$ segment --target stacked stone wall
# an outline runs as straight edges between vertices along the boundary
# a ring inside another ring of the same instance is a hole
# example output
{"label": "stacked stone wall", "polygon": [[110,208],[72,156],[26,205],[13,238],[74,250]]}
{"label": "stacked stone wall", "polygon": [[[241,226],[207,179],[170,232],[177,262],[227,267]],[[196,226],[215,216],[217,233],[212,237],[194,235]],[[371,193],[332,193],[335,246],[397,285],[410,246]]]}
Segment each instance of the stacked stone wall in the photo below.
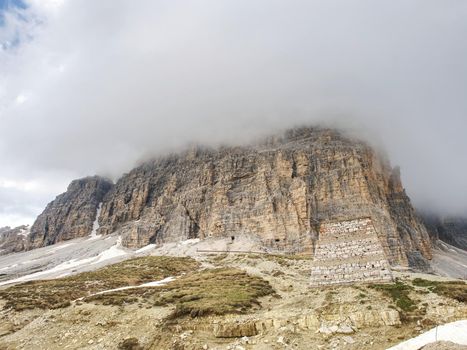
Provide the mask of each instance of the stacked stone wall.
{"label": "stacked stone wall", "polygon": [[346,284],[350,283],[387,282],[392,281],[392,275],[390,270],[389,263],[379,240],[371,218],[359,218],[357,219],[334,222],[329,222],[321,224],[319,238],[317,243],[311,270],[311,285],[316,286]]}

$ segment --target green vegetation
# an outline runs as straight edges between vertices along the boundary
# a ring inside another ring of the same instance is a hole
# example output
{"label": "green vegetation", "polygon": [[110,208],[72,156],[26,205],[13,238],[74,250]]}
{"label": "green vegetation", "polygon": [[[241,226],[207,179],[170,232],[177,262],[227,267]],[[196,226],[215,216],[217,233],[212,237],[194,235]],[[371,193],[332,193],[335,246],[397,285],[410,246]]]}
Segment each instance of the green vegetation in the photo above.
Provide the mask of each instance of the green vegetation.
{"label": "green vegetation", "polygon": [[417,278],[412,281],[413,285],[417,287],[425,287],[430,291],[439,295],[453,299],[458,300],[456,301],[467,303],[467,283],[460,281],[433,281]]}
{"label": "green vegetation", "polygon": [[431,287],[437,284],[438,282],[428,280],[420,278],[415,278],[412,282],[413,285],[419,287]]}
{"label": "green vegetation", "polygon": [[197,317],[211,314],[220,315],[230,313],[244,313],[254,306],[259,305],[258,298],[263,296],[275,294],[268,282],[258,277],[252,276],[241,270],[229,268],[221,268],[219,269],[211,269],[195,272],[182,277],[166,285],[154,288],[146,288],[127,290],[92,296],[84,300],[90,302],[121,305],[125,303],[145,302],[157,306],[175,305],[176,307],[170,318],[175,318],[187,315]]}
{"label": "green vegetation", "polygon": [[147,256],[128,260],[90,272],[86,272],[63,278],[48,280],[32,281],[10,287],[0,291],[0,298],[7,300],[4,308],[12,308],[18,311],[26,309],[42,308],[42,309],[67,307],[72,301],[100,291],[126,286],[136,285],[169,277],[179,275],[184,272],[188,272],[198,268],[200,264],[191,258],[183,257]]}
{"label": "green vegetation", "polygon": [[[195,260],[188,258],[152,256],[128,260],[93,271],[58,279],[50,280],[33,281],[13,286],[0,291],[0,297],[6,300],[5,308],[11,308],[17,311],[36,308],[49,309],[66,307],[70,305],[72,301],[82,298],[82,302],[90,302],[108,305],[120,305],[137,303],[141,306],[151,307],[156,306],[175,305],[175,309],[171,317],[174,318],[187,315],[194,317],[211,314],[242,313],[259,304],[258,297],[275,294],[268,282],[258,277],[251,276],[241,270],[229,268],[214,269],[198,271],[199,265]],[[99,292],[126,286],[134,286],[172,276],[180,276],[182,272],[186,274],[163,286],[128,289],[101,294],[91,295]]]}
{"label": "green vegetation", "polygon": [[371,288],[382,291],[385,294],[392,298],[398,308],[405,312],[415,311],[416,306],[416,302],[409,297],[409,293],[412,287],[403,283],[399,281],[394,282],[396,283],[388,284],[375,284],[368,286]]}

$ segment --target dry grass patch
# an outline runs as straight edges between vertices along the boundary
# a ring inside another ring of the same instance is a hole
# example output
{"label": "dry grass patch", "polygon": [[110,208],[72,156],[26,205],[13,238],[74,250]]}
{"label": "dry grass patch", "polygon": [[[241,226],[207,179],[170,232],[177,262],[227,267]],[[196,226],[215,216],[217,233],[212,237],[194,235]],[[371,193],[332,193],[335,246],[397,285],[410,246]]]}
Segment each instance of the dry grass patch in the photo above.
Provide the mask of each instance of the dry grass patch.
{"label": "dry grass patch", "polygon": [[268,282],[258,277],[249,275],[242,270],[230,268],[220,268],[200,271],[184,276],[164,286],[121,291],[93,296],[85,299],[84,301],[118,305],[139,302],[147,305],[160,306],[175,305],[175,309],[171,316],[173,318],[189,315],[193,317],[208,315],[221,315],[229,313],[244,313],[255,306],[259,306],[258,298],[267,295],[276,294]]}
{"label": "dry grass patch", "polygon": [[404,312],[410,312],[415,310],[417,303],[409,297],[409,292],[414,288],[400,281],[396,281],[395,283],[385,284],[375,284],[369,285],[369,288],[375,289],[380,291],[391,298],[399,309]]}
{"label": "dry grass patch", "polygon": [[239,263],[239,262],[255,266],[262,261],[268,261],[276,263],[282,267],[292,267],[296,265],[301,262],[306,262],[312,259],[311,255],[289,254],[282,254],[250,253],[224,253],[217,255],[209,256],[209,262],[217,266],[224,266],[230,263],[235,262]]}
{"label": "dry grass patch", "polygon": [[269,255],[265,255],[266,260],[274,261],[281,265],[282,266],[290,266],[291,263],[295,262],[312,260],[312,258],[311,254],[307,255],[303,255],[287,254],[283,255],[275,254],[271,254]]}
{"label": "dry grass patch", "polygon": [[312,260],[312,255],[288,254],[239,254],[238,257],[244,258],[252,260],[265,260],[274,262],[282,266],[287,267],[291,266],[296,262],[307,261]]}
{"label": "dry grass patch", "polygon": [[59,308],[69,306],[71,301],[101,291],[126,286],[136,285],[177,275],[197,269],[200,264],[193,259],[185,257],[148,256],[128,260],[99,269],[95,271],[82,273],[72,276],[50,280],[32,281],[16,285],[0,291],[0,298],[6,300],[5,308],[12,308],[18,311],[37,308],[48,309]]}
{"label": "dry grass patch", "polygon": [[430,291],[439,295],[453,299],[465,303],[467,302],[467,283],[460,281],[433,281],[417,278],[412,281],[412,285],[419,287],[425,287]]}

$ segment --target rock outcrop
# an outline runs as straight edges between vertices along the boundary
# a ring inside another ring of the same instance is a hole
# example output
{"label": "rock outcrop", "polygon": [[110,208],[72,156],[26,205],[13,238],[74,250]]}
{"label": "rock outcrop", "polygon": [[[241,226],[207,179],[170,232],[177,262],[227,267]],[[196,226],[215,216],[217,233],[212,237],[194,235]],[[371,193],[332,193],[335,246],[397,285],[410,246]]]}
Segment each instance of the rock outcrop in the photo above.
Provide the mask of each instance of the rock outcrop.
{"label": "rock outcrop", "polygon": [[[250,234],[259,238],[266,247],[292,252],[312,252],[321,222],[347,220],[363,217],[371,218],[388,261],[393,265],[421,265],[431,257],[431,244],[427,231],[418,218],[401,184],[398,169],[393,169],[385,158],[363,142],[345,137],[336,130],[301,128],[289,131],[280,136],[270,138],[259,144],[241,147],[223,147],[218,149],[198,148],[179,154],[174,154],[145,163],[124,175],[105,196],[99,220],[101,235],[120,231],[125,246],[134,248],[153,243],[217,236],[234,239],[237,234]],[[43,243],[49,235],[42,231]]]}
{"label": "rock outcrop", "polygon": [[109,180],[98,176],[94,176],[72,181],[66,192],[56,197],[45,209],[38,217],[32,226],[28,239],[27,249],[31,249],[56,243],[62,241],[85,236],[91,233],[96,216],[97,210],[104,197],[113,185]]}
{"label": "rock outcrop", "polygon": [[30,226],[24,225],[13,228],[7,227],[0,228],[0,255],[3,255],[16,252],[22,251],[25,249],[27,242],[27,237],[30,231]]}
{"label": "rock outcrop", "polygon": [[433,241],[440,240],[461,249],[467,250],[467,217],[443,217],[433,214],[422,214],[423,221]]}

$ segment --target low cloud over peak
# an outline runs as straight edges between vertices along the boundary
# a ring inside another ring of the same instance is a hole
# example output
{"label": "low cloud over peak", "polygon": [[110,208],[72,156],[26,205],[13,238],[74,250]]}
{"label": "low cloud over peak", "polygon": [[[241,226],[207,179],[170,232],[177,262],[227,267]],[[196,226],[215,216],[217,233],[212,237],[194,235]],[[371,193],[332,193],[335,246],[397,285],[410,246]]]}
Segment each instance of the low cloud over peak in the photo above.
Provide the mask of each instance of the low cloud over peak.
{"label": "low cloud over peak", "polygon": [[467,2],[454,0],[441,2],[428,0],[374,2],[370,0],[356,1],[210,1],[201,3],[194,1],[103,1],[92,2],[31,0],[23,7],[12,6],[3,12],[0,28],[0,150],[1,177],[9,181],[41,183],[40,197],[37,189],[18,189],[22,194],[16,209],[6,209],[7,195],[0,198],[0,226],[10,223],[8,218],[24,204],[24,219],[30,221],[40,207],[57,194],[49,179],[64,188],[71,178],[97,173],[116,177],[144,156],[166,152],[193,142],[208,144],[248,141],[260,135],[299,124],[332,123],[358,132],[387,149],[393,164],[401,165],[404,184],[416,205],[449,212],[467,212],[467,187],[465,183],[467,140],[464,136],[467,124],[467,40]]}

